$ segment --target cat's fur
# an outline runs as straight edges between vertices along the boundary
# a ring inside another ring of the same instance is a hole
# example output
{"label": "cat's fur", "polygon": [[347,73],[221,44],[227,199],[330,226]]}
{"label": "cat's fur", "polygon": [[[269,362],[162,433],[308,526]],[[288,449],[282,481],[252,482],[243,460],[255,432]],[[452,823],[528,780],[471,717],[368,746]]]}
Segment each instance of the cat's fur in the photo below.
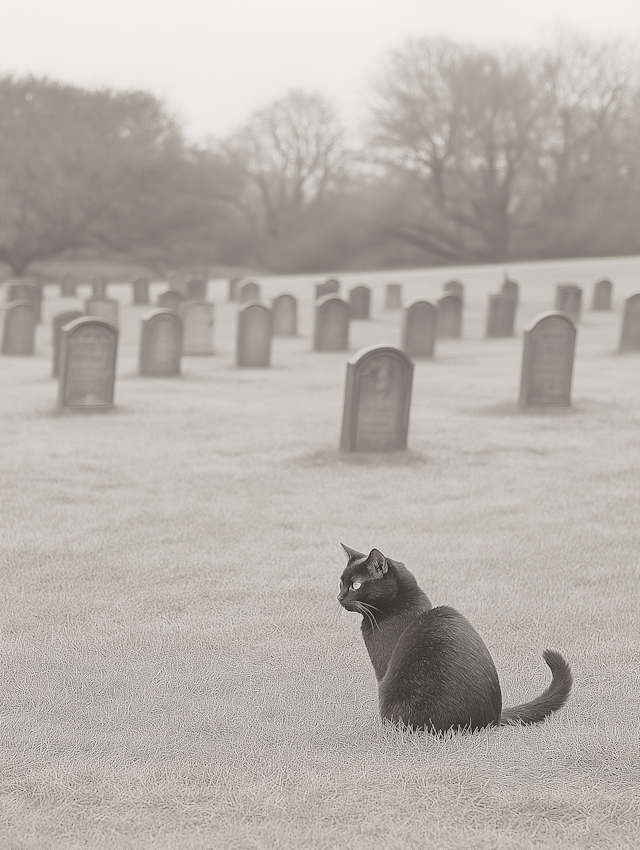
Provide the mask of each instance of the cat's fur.
{"label": "cat's fur", "polygon": [[552,682],[540,696],[530,702],[503,711],[499,680],[491,655],[478,633],[460,613],[448,606],[434,607],[403,563],[388,558],[374,548],[368,556],[342,545],[349,559],[341,578],[338,600],[345,609],[362,614],[361,630],[379,685],[379,705],[382,720],[432,732],[452,730],[474,730],[490,726],[537,723],[562,706],[568,698],[572,683],[569,665],[557,651],[545,650],[543,657],[552,672]]}

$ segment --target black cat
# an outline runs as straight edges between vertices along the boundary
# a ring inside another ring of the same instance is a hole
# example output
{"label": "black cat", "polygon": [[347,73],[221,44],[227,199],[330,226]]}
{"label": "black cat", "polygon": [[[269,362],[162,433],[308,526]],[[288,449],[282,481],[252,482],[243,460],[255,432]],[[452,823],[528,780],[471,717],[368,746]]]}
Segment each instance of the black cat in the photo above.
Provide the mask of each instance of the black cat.
{"label": "black cat", "polygon": [[379,707],[383,720],[413,728],[435,732],[474,730],[490,726],[537,723],[562,706],[568,698],[572,683],[569,665],[557,651],[545,650],[542,655],[552,673],[552,682],[540,696],[530,702],[503,710],[499,680],[491,655],[478,633],[460,613],[448,606],[434,608],[411,574],[403,564],[386,557],[374,548],[368,556],[341,544],[349,560],[341,578],[338,600],[345,609],[362,614],[361,630],[379,685]]}

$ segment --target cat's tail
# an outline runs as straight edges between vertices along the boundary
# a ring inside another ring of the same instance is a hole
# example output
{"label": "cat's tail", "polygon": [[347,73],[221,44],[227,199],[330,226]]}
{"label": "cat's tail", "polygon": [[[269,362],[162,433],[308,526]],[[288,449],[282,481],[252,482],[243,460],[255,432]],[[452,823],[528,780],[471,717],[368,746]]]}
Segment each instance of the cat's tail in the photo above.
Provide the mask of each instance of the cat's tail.
{"label": "cat's tail", "polygon": [[552,672],[552,680],[548,688],[537,698],[529,702],[502,711],[500,725],[531,724],[543,721],[548,715],[562,707],[568,698],[572,685],[573,680],[569,665],[561,654],[553,650],[544,650],[543,657]]}

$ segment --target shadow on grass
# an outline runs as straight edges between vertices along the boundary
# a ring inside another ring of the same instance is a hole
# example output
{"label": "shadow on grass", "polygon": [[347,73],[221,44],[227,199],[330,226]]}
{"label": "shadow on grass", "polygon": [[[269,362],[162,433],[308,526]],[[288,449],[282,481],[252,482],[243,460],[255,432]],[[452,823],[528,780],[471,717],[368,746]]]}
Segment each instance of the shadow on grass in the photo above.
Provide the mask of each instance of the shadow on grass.
{"label": "shadow on grass", "polygon": [[523,408],[519,407],[517,402],[510,400],[491,405],[475,408],[466,408],[463,412],[469,415],[508,417],[526,417],[530,416],[543,417],[565,417],[587,412],[585,404],[559,405],[534,405]]}
{"label": "shadow on grass", "polygon": [[307,467],[351,466],[378,467],[394,467],[421,466],[430,462],[422,453],[410,449],[385,453],[349,452],[336,449],[321,449],[313,452],[295,457],[291,461],[292,465]]}
{"label": "shadow on grass", "polygon": [[137,412],[133,407],[125,405],[115,405],[108,407],[83,408],[81,407],[61,407],[49,408],[43,411],[45,416],[54,419],[68,417],[78,417],[80,418],[96,416],[100,417],[107,416],[114,416],[120,414],[133,414]]}

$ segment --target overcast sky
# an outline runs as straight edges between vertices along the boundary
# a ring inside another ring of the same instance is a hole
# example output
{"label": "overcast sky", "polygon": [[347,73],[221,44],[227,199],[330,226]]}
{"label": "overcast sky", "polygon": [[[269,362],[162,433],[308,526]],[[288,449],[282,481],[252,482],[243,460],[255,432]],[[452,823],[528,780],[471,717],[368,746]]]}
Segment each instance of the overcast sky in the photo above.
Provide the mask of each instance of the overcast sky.
{"label": "overcast sky", "polygon": [[89,87],[142,88],[159,96],[182,119],[191,137],[227,134],[246,119],[251,112],[296,87],[323,93],[337,102],[347,120],[356,109],[371,76],[387,51],[409,37],[442,35],[482,44],[515,43],[539,43],[550,29],[558,24],[592,37],[624,35],[640,41],[640,0],[461,0],[272,0],[108,0],[98,3],[87,0],[0,0],[2,35],[0,43],[0,73],[46,75],[54,79]]}

